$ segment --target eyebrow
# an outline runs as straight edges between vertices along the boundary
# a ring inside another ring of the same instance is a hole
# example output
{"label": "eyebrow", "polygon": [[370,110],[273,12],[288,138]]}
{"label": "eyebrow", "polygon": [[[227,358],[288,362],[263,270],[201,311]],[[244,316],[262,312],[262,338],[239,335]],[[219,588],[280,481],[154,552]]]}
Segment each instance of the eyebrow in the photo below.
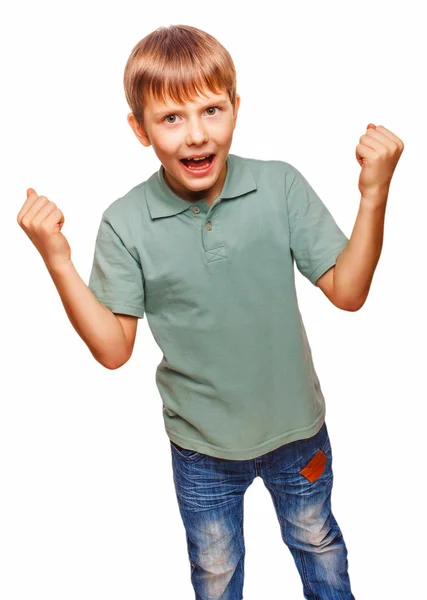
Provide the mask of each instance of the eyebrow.
{"label": "eyebrow", "polygon": [[[152,114],[155,118],[159,117],[163,115],[167,115],[182,111],[183,107],[182,106],[178,107],[173,107],[172,105],[172,107],[161,110],[154,113]],[[227,103],[227,99],[222,99],[217,101],[213,100],[209,103],[201,107],[202,111],[210,107],[217,105],[224,105]]]}

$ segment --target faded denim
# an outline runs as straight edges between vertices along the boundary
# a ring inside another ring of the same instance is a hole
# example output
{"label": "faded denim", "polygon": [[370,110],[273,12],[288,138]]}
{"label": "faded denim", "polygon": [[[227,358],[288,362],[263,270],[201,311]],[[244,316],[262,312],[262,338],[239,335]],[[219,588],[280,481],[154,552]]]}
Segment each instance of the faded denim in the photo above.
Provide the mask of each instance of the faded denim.
{"label": "faded denim", "polygon": [[[196,600],[241,600],[243,596],[245,547],[243,528],[244,493],[257,476],[261,477],[271,496],[281,529],[281,534],[292,555],[301,578],[304,598],[308,600],[356,600],[351,591],[348,570],[347,549],[340,529],[331,509],[331,494],[333,482],[332,451],[325,421],[318,433],[310,438],[291,442],[261,456],[248,460],[235,460],[221,459],[183,448],[170,441],[174,482],[180,513],[185,527],[192,582]],[[318,463],[311,475],[307,465],[315,457],[327,462]],[[286,598],[286,586],[274,596]]]}

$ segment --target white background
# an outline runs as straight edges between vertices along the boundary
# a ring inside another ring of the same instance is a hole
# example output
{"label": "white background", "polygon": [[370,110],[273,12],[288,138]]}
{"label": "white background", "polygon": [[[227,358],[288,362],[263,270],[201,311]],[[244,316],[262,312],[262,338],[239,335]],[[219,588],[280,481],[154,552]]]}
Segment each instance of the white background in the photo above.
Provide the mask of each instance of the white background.
{"label": "white background", "polygon": [[[159,168],[157,156],[138,142],[125,119],[129,111],[123,91],[123,68],[134,44],[159,26],[190,24],[213,34],[229,51],[235,62],[241,105],[231,151],[244,157],[285,160],[299,169],[321,197],[346,235],[350,237],[360,201],[355,149],[369,122],[387,127],[406,143],[392,181],[387,207],[383,250],[366,304],[356,313],[341,311],[296,270],[298,297],[327,406],[327,423],[334,456],[334,488],[331,503],[347,544],[352,589],[357,600],[427,598],[425,587],[425,377],[426,94],[424,84],[426,41],[420,2],[264,2],[251,5],[246,2],[38,2],[11,3],[0,14],[2,77],[1,112],[1,183],[2,357],[0,435],[0,595],[3,600],[134,600],[144,598],[194,599],[184,531],[173,487],[170,449],[162,418],[162,403],[155,384],[155,370],[162,357],[144,318],[140,323],[132,359],[120,369],[111,372],[97,363],[71,325],[43,261],[16,219],[30,186],[56,203],[66,216],[63,232],[71,244],[73,263],[87,283],[101,211]],[[245,493],[245,600],[303,599],[302,585],[290,552],[282,541],[271,498],[259,477]]]}

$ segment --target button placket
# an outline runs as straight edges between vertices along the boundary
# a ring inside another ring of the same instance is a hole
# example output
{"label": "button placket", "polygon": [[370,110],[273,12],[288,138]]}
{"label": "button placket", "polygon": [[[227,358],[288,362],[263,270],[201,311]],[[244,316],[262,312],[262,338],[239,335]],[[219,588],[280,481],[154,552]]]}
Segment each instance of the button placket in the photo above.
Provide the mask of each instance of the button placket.
{"label": "button placket", "polygon": [[207,262],[215,262],[227,258],[222,233],[217,222],[214,229],[212,221],[214,210],[218,220],[219,201],[217,201],[212,204],[205,217],[206,218],[204,230],[205,229],[202,240],[206,256]]}

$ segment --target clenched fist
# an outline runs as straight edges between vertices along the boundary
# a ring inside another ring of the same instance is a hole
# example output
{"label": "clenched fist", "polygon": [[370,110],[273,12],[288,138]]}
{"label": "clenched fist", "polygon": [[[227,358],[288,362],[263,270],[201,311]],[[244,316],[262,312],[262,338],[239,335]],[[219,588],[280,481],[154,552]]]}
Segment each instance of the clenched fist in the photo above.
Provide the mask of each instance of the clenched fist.
{"label": "clenched fist", "polygon": [[58,270],[70,262],[71,256],[71,250],[67,240],[61,232],[61,229],[64,223],[64,218],[63,214],[56,204],[48,200],[46,196],[38,196],[34,189],[30,188],[27,191],[27,198],[17,216],[17,222],[26,233],[41,255],[48,269]]}
{"label": "clenched fist", "polygon": [[362,168],[359,178],[359,191],[364,199],[375,205],[382,204],[386,202],[391,181],[393,174],[404,148],[404,142],[388,129],[380,125],[376,126],[369,122],[365,135],[362,135],[356,148],[356,157]]}

